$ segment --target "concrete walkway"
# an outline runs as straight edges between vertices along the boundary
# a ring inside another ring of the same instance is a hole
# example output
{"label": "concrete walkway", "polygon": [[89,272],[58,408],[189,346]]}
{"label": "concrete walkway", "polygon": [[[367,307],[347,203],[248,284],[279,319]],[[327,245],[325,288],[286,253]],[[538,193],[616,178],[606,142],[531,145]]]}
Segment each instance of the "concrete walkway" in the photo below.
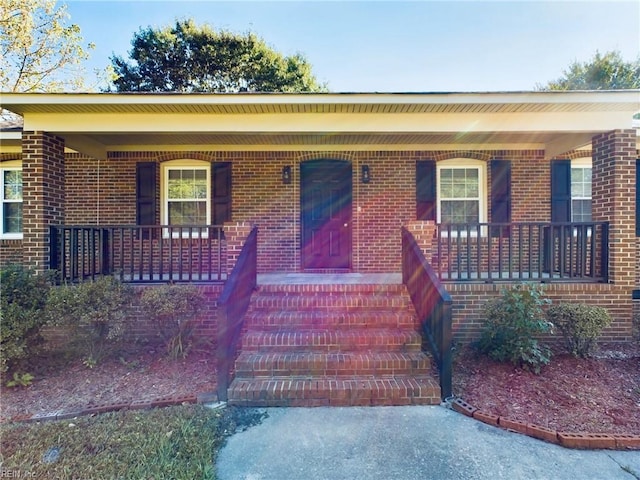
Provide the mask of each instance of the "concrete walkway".
{"label": "concrete walkway", "polygon": [[218,480],[356,480],[397,479],[401,480],[452,479],[575,479],[640,480],[640,451],[584,451],[567,449],[487,425],[442,407],[419,407],[284,408],[266,409],[268,417],[263,423],[231,437],[221,451],[217,463]]}

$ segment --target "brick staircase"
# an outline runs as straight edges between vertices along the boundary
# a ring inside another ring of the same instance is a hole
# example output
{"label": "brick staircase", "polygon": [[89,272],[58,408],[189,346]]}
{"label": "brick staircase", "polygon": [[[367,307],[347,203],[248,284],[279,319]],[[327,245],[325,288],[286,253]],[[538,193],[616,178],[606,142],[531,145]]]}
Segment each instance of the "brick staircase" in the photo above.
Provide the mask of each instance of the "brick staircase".
{"label": "brick staircase", "polygon": [[228,391],[229,404],[248,406],[347,406],[437,404],[440,400],[440,387],[431,372],[430,358],[421,351],[421,337],[417,332],[416,315],[404,285],[376,284],[261,285],[253,296],[245,321],[247,326],[235,365],[235,377]]}

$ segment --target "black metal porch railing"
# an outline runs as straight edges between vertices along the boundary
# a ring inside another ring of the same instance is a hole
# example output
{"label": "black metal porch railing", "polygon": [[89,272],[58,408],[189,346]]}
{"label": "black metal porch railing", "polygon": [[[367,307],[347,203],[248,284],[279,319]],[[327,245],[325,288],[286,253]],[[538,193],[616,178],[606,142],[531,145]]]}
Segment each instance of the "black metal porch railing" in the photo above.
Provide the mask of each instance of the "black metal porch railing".
{"label": "black metal porch railing", "polygon": [[406,286],[421,323],[422,330],[426,337],[438,368],[442,400],[452,396],[452,298],[439,280],[434,270],[425,258],[423,253],[413,236],[406,228],[402,228],[402,270],[403,282]]}
{"label": "black metal porch railing", "polygon": [[236,356],[239,339],[244,325],[244,316],[249,306],[251,296],[257,285],[257,228],[254,227],[247,238],[231,273],[218,300],[217,349],[216,353],[217,363],[217,382],[218,400],[227,402],[227,391],[231,378],[231,372]]}
{"label": "black metal porch railing", "polygon": [[113,275],[125,282],[153,283],[160,282],[220,282],[226,279],[226,253],[222,227],[213,225],[208,226],[196,225],[172,226],[165,225],[153,226],[122,225],[108,226],[54,226],[50,228],[50,269],[59,270],[61,281],[74,282],[95,278],[101,275]]}
{"label": "black metal porch railing", "polygon": [[472,281],[491,282],[495,281],[582,282],[608,282],[609,223],[605,222],[590,222],[586,223],[488,223],[466,224],[437,224],[433,263],[440,280],[447,282]]}

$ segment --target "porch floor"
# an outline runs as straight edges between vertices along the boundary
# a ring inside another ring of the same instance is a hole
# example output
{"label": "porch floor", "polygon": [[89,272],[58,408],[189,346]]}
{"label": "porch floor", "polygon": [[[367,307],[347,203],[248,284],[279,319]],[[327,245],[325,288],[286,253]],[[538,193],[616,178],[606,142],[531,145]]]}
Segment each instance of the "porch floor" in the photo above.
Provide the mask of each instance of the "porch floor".
{"label": "porch floor", "polygon": [[357,285],[386,284],[397,285],[402,283],[402,273],[317,273],[291,272],[289,273],[275,273],[257,274],[257,281],[258,285],[317,285],[348,284]]}

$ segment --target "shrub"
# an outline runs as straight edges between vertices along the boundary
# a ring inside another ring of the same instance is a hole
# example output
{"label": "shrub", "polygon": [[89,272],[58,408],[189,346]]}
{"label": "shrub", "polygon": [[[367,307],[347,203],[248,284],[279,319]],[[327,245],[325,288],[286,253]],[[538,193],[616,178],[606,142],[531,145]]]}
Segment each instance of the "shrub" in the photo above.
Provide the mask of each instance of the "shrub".
{"label": "shrub", "polygon": [[508,361],[523,368],[539,373],[541,366],[549,363],[551,356],[549,348],[541,344],[534,336],[551,332],[553,328],[553,324],[547,320],[543,309],[550,301],[544,297],[542,288],[531,285],[519,285],[513,288],[502,290],[501,297],[488,302],[485,308],[486,321],[478,344],[479,350],[493,359],[502,362]]}
{"label": "shrub", "polygon": [[86,282],[75,285],[63,285],[50,289],[47,301],[47,316],[51,325],[62,327],[67,329],[70,336],[70,346],[82,355],[87,366],[91,367],[103,359],[124,336],[127,316],[126,308],[130,303],[133,293],[131,287],[110,276],[104,276],[94,281]]}
{"label": "shrub", "polygon": [[161,337],[165,343],[168,355],[175,359],[180,356],[185,357],[191,347],[194,324],[195,320],[205,307],[204,295],[194,285],[182,285],[168,284],[146,289],[141,296],[141,305],[144,312],[155,324]]}
{"label": "shrub", "polygon": [[611,318],[607,310],[601,307],[583,304],[558,304],[549,308],[547,314],[548,318],[561,332],[567,349],[571,354],[577,357],[587,357],[593,350],[602,330],[611,323]]}
{"label": "shrub", "polygon": [[4,374],[11,369],[19,368],[21,362],[28,360],[41,340],[40,332],[46,321],[43,311],[46,297],[55,273],[41,274],[36,274],[31,270],[18,265],[11,265],[0,271],[0,373]]}

